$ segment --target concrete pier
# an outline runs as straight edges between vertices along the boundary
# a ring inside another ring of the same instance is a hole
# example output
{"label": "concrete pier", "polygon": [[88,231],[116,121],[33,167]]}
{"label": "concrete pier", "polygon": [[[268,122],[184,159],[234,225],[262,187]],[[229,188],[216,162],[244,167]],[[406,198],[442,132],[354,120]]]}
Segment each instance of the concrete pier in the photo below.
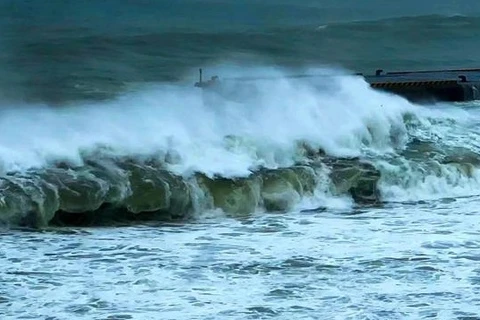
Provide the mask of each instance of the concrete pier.
{"label": "concrete pier", "polygon": [[[370,84],[372,88],[389,92],[402,96],[414,102],[432,102],[436,101],[457,102],[480,100],[480,69],[453,69],[451,70],[418,71],[386,72],[382,70],[376,70],[375,74],[370,75],[354,74],[357,76],[362,76]],[[202,71],[200,68],[200,77],[199,82],[195,83],[195,86],[201,88],[209,88],[219,83],[219,77],[215,76],[206,81],[202,81]],[[250,78],[230,78],[225,80],[238,81],[249,81],[275,79],[268,77],[252,77]],[[286,78],[312,78],[319,77],[328,78],[328,76],[322,75],[293,75]]]}
{"label": "concrete pier", "polygon": [[476,100],[480,99],[480,69],[459,69],[455,70],[421,71],[391,72],[385,73],[381,70],[377,70],[375,75],[367,75],[363,77],[373,88],[390,92],[403,96],[411,101],[420,102],[441,101],[456,102]]}

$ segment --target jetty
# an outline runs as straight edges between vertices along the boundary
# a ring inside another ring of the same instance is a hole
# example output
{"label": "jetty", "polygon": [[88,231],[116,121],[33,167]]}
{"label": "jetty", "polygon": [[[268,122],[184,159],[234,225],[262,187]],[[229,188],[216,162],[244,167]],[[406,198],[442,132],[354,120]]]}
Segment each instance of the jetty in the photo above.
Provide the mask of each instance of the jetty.
{"label": "jetty", "polygon": [[[387,72],[379,69],[370,75],[365,75],[361,73],[351,74],[354,76],[362,76],[372,88],[400,95],[413,102],[431,102],[435,101],[452,102],[462,102],[476,100],[480,100],[480,69],[453,69],[449,70],[415,71]],[[210,88],[220,83],[220,78],[216,75],[205,81],[203,80],[202,69],[199,69],[199,80],[194,86],[204,89]],[[247,81],[274,79],[274,77],[240,77],[238,78],[229,78],[226,80]],[[329,77],[324,75],[291,75],[284,78],[302,78]]]}

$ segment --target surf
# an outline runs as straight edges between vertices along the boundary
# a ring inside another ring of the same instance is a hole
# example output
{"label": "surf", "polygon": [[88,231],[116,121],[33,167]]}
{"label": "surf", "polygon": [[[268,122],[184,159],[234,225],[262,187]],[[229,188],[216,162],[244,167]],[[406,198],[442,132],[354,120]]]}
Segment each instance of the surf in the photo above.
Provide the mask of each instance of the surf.
{"label": "surf", "polygon": [[[478,184],[477,151],[472,147],[462,149],[468,157],[453,157],[460,149],[452,151],[424,134],[433,128],[446,138],[451,132],[442,127],[441,120],[457,123],[458,135],[470,134],[453,111],[438,115],[428,107],[415,105],[401,97],[371,89],[364,80],[351,76],[331,77],[328,83],[321,79],[288,79],[284,70],[268,67],[239,68],[222,66],[236,76],[258,73],[276,75],[276,80],[256,81],[248,91],[235,91],[235,99],[220,94],[212,98],[184,83],[158,84],[125,94],[113,100],[93,103],[73,104],[61,108],[44,105],[4,105],[0,111],[0,146],[2,198],[0,205],[0,220],[7,224],[42,226],[52,223],[63,224],[107,223],[116,219],[136,220],[151,219],[190,219],[205,211],[217,209],[231,215],[243,215],[261,211],[286,212],[292,210],[309,210],[323,207],[379,204],[399,198],[419,200],[419,189],[436,197],[472,193]],[[419,150],[421,140],[436,154],[435,163]],[[316,69],[331,75],[336,70]],[[440,181],[444,184],[442,188],[431,188]]]}

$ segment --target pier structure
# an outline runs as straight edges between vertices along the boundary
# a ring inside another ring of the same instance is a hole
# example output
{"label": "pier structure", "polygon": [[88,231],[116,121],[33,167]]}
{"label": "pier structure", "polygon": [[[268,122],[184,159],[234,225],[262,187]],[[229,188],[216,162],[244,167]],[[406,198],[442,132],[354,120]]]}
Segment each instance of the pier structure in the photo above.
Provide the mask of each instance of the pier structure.
{"label": "pier structure", "polygon": [[459,102],[476,100],[480,99],[480,69],[458,69],[456,70],[418,71],[390,72],[384,73],[383,70],[377,70],[375,74],[364,76],[365,79],[373,88],[394,93],[413,101],[432,101],[430,100],[453,102]]}
{"label": "pier structure", "polygon": [[[480,69],[461,69],[421,71],[385,72],[379,68],[373,75],[366,75],[359,73],[353,75],[358,76],[362,76],[371,87],[375,89],[393,93],[404,97],[413,102],[430,102],[434,101],[455,102],[460,102],[476,100],[480,100]],[[220,80],[218,76],[214,76],[204,82],[202,69],[201,68],[199,80],[194,86],[204,89],[209,88],[218,84]],[[243,77],[241,78],[229,78],[226,80],[247,81],[274,79],[273,77]],[[286,78],[303,78],[326,77],[325,75],[291,75]]]}

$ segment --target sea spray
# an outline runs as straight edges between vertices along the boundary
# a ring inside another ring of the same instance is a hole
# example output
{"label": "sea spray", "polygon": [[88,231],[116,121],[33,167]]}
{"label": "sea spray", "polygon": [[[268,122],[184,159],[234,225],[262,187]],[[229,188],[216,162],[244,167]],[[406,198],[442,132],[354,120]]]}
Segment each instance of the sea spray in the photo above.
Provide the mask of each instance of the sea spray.
{"label": "sea spray", "polygon": [[[288,78],[279,70],[254,69],[237,71],[238,77],[264,70],[271,78],[255,81],[221,80],[221,86],[210,91],[180,84],[159,85],[124,95],[115,100],[56,108],[44,105],[4,106],[0,112],[0,156],[3,170],[1,220],[8,223],[42,226],[52,221],[62,224],[87,224],[110,219],[182,219],[194,217],[200,211],[221,209],[230,215],[247,214],[259,210],[286,212],[295,209],[313,209],[329,205],[329,199],[349,197],[359,205],[402,199],[449,196],[449,190],[462,190],[461,194],[471,194],[478,184],[475,159],[478,151],[466,146],[461,150],[472,152],[469,157],[451,158],[459,152],[437,141],[443,137],[468,135],[459,119],[447,112],[439,114],[426,107],[415,106],[400,97],[370,89],[367,83],[359,77],[346,75],[332,75],[331,70],[322,70],[320,77],[302,78]],[[421,138],[439,148],[430,153],[420,152],[425,158],[416,156]],[[458,123],[455,132],[443,130],[442,120]],[[441,180],[443,187],[431,188]],[[427,134],[436,131],[435,140]]]}
{"label": "sea spray", "polygon": [[[167,85],[160,85],[147,91],[132,93],[112,101],[57,108],[46,106],[8,106],[0,111],[0,126],[2,131],[0,137],[0,155],[4,172],[45,166],[58,159],[79,163],[82,152],[88,152],[105,145],[112,155],[148,156],[161,151],[175,150],[181,161],[172,167],[176,173],[183,174],[195,171],[226,176],[248,175],[250,167],[258,165],[273,167],[292,165],[295,159],[295,145],[297,141],[304,141],[324,150],[330,155],[343,156],[361,155],[365,147],[375,150],[389,150],[393,147],[391,143],[391,133],[406,136],[402,114],[413,107],[404,99],[370,90],[363,80],[352,77],[322,78],[318,80],[292,80],[285,78],[255,83],[256,93],[253,97],[245,95],[247,103],[231,102],[228,97],[222,98],[222,105],[211,105],[204,102],[201,89],[191,87]],[[239,137],[246,143],[239,148],[226,148],[225,138],[231,136]],[[332,82],[327,91],[317,89],[316,82]]]}

